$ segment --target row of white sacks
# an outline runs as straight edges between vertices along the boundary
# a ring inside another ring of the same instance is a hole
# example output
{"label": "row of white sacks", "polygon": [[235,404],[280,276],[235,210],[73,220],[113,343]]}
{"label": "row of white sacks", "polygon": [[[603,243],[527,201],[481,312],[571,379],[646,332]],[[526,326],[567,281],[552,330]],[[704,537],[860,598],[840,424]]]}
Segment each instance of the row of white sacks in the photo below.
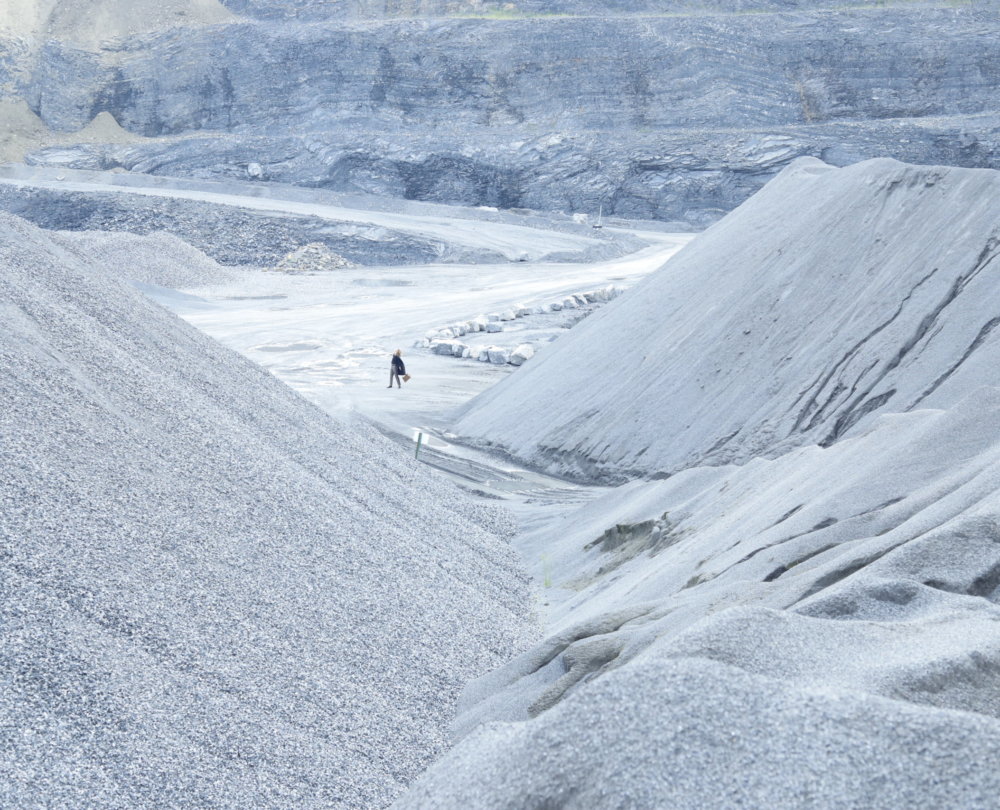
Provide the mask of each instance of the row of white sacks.
{"label": "row of white sacks", "polygon": [[425,340],[416,341],[415,346],[425,348],[430,347],[432,341],[453,339],[474,332],[484,332],[493,333],[503,331],[503,322],[531,315],[540,315],[570,309],[576,309],[595,303],[604,303],[621,294],[623,290],[612,284],[602,288],[571,295],[559,301],[531,306],[517,304],[505,311],[478,316],[470,320],[453,324],[429,331]]}

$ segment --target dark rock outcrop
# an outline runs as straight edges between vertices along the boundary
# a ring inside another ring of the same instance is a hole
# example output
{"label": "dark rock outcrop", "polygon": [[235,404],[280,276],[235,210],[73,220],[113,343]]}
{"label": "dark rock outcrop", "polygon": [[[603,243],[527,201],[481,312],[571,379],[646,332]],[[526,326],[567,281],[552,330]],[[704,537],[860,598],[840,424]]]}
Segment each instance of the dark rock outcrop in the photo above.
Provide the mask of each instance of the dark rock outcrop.
{"label": "dark rock outcrop", "polygon": [[998,165],[1000,116],[995,90],[1000,77],[1000,39],[993,7],[867,6],[843,10],[808,9],[778,14],[785,4],[720,4],[708,13],[690,13],[683,4],[619,3],[606,14],[582,2],[501,8],[442,3],[382,4],[232,0],[228,8],[241,14],[281,19],[172,30],[128,39],[98,56],[52,40],[30,59],[21,58],[15,91],[55,131],[77,130],[103,110],[143,139],[132,145],[35,151],[34,163],[200,176],[237,176],[451,203],[589,211],[706,224],[745,199],[792,158],[810,154],[840,166],[873,156],[978,167]]}

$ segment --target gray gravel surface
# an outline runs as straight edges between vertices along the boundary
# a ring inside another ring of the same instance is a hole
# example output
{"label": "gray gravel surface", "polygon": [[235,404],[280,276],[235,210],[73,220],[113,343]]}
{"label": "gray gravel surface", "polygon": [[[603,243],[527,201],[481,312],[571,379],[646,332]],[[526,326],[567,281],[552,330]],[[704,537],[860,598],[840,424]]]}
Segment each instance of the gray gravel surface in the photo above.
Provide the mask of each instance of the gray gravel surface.
{"label": "gray gravel surface", "polygon": [[1000,779],[993,765],[1000,753],[1000,723],[962,712],[924,712],[888,700],[824,689],[793,691],[781,682],[701,659],[669,660],[649,655],[628,667],[609,674],[535,723],[486,725],[427,774],[395,807],[530,810],[553,808],[633,810],[659,808],[837,808],[995,808]]}
{"label": "gray gravel surface", "polygon": [[[516,542],[543,577],[548,638],[465,689],[455,730],[464,739],[399,802],[401,808],[915,808],[993,808],[1000,793],[1000,449],[1000,381],[996,374],[997,173],[876,161],[838,170],[804,160],[652,274],[473,403],[466,424],[485,417],[483,437],[505,435],[562,463],[589,447],[597,463],[626,456],[673,473],[612,488],[582,506],[535,521]],[[688,454],[682,470],[663,463]]]}
{"label": "gray gravel surface", "polygon": [[241,276],[240,271],[221,266],[204,253],[172,234],[162,231],[143,236],[127,233],[82,231],[78,232],[62,232],[52,236],[54,240],[72,252],[84,264],[97,266],[120,279],[176,289],[183,289],[237,282]]}
{"label": "gray gravel surface", "polygon": [[386,805],[441,749],[460,685],[512,654],[525,628],[526,578],[506,541],[513,527],[506,513],[474,505],[367,427],[333,420],[251,363],[220,346],[69,250],[61,239],[7,215],[0,218],[0,542],[0,808],[378,807]]}
{"label": "gray gravel surface", "polygon": [[142,235],[163,231],[176,234],[223,265],[273,266],[294,250],[307,243],[320,242],[333,251],[359,264],[384,265],[423,263],[439,259],[446,249],[442,244],[379,228],[361,227],[353,223],[334,223],[314,217],[267,214],[206,202],[103,193],[72,192],[2,186],[0,190],[0,208],[45,228],[72,231],[94,230],[131,232]]}
{"label": "gray gravel surface", "polygon": [[[1000,388],[982,388],[952,408],[883,417],[870,431],[827,448],[802,448],[775,460],[684,472],[663,481],[633,482],[557,519],[534,538],[519,537],[519,545],[551,554],[552,602],[564,591],[566,601],[549,614],[551,637],[465,689],[456,730],[465,739],[418,782],[399,807],[500,808],[734,808],[996,807],[1000,773],[994,766],[1000,742],[1000,472],[996,427],[1000,422]],[[615,526],[614,539],[590,550],[590,576],[577,575],[596,526]]]}

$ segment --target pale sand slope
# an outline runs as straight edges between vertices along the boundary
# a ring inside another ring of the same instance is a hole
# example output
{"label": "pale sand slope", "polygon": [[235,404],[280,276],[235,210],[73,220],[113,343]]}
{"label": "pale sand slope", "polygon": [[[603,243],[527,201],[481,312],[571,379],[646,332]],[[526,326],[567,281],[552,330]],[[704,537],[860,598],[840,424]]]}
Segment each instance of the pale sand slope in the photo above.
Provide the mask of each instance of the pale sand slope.
{"label": "pale sand slope", "polygon": [[538,354],[529,367],[474,400],[455,423],[455,432],[506,449],[530,462],[564,474],[622,480],[631,475],[669,474],[694,465],[744,462],[759,454],[773,456],[800,444],[832,442],[866,427],[876,414],[952,404],[981,384],[1000,384],[1000,328],[1000,171],[909,166],[881,159],[835,170],[814,159],[802,159],[640,284],[576,328],[570,336]]}
{"label": "pale sand slope", "polygon": [[664,481],[630,483],[518,540],[527,556],[550,555],[551,638],[467,688],[456,730],[466,737],[397,804],[401,808],[703,808],[995,807],[1000,780],[1000,600],[1000,389],[986,387],[951,408],[883,416],[861,434],[825,449],[812,446],[737,467],[693,468]]}
{"label": "pale sand slope", "polygon": [[0,33],[36,40],[59,39],[96,51],[102,42],[120,37],[162,30],[178,26],[223,23],[236,17],[217,0],[5,0],[0,5]]}
{"label": "pale sand slope", "polygon": [[386,805],[443,747],[458,688],[469,678],[508,658],[525,627],[526,580],[507,542],[511,519],[492,507],[477,506],[373,430],[326,415],[263,371],[157,306],[103,269],[103,263],[140,262],[170,241],[111,237],[112,250],[104,254],[99,235],[63,237],[2,215],[0,229],[0,505],[0,807],[159,807],[376,807]]}
{"label": "pale sand slope", "polygon": [[[516,541],[528,559],[548,559],[549,639],[466,688],[455,729],[461,740],[397,805],[402,808],[803,808],[993,807],[1000,789],[1000,519],[1000,389],[996,375],[997,273],[996,173],[908,167],[883,161],[836,171],[810,160],[799,164],[631,292],[584,322],[539,359],[502,382],[503,397],[486,394],[471,420],[503,403],[521,423],[527,448],[539,423],[531,408],[551,407],[616,445],[668,458],[718,459],[712,423],[746,425],[733,439],[738,465],[688,467],[665,480],[635,480],[580,508],[563,510]],[[654,349],[659,362],[694,387],[692,404],[652,373],[629,372],[635,344]],[[881,391],[892,391],[884,411],[901,401],[908,412],[861,416],[837,432],[838,423]],[[804,415],[794,449],[776,429]],[[534,394],[550,378],[573,395]],[[495,415],[506,437],[520,434]],[[604,411],[593,400],[611,388]]]}
{"label": "pale sand slope", "polygon": [[71,133],[57,133],[48,128],[30,108],[24,99],[0,99],[0,162],[20,162],[28,152],[44,146],[89,143],[130,143],[145,140],[149,140],[128,132],[121,127],[111,114],[105,111],[101,112],[84,129]]}

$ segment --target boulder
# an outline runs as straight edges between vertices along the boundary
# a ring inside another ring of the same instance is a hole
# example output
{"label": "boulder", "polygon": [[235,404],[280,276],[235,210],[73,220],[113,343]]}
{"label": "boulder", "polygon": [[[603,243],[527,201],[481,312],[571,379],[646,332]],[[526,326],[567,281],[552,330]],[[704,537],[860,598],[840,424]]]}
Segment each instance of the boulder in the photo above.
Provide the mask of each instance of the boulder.
{"label": "boulder", "polygon": [[430,348],[433,353],[441,355],[453,355],[456,341],[450,340],[436,340],[431,342]]}
{"label": "boulder", "polygon": [[488,350],[488,354],[489,362],[498,365],[504,365],[509,363],[511,354],[510,350],[501,347],[491,346]]}
{"label": "boulder", "polygon": [[534,348],[529,344],[520,344],[510,353],[509,363],[516,366],[519,366],[534,355]]}

